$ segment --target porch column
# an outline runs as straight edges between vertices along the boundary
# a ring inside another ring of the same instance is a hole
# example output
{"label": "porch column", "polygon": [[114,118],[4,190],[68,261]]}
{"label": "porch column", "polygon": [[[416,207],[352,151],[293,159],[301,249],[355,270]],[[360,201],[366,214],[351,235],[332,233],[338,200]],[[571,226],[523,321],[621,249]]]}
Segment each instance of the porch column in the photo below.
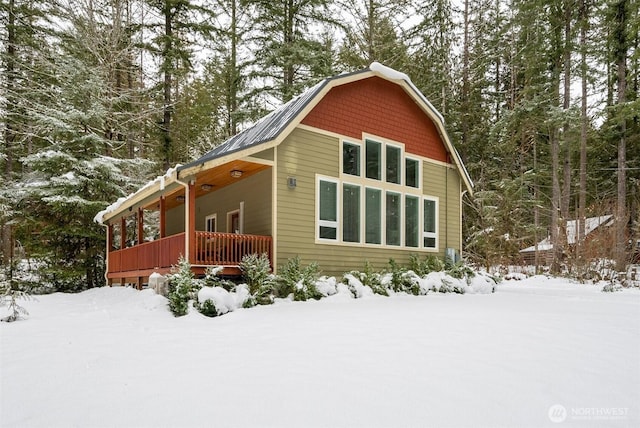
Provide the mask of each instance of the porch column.
{"label": "porch column", "polygon": [[188,238],[187,242],[188,248],[188,258],[189,262],[193,264],[196,260],[195,253],[195,235],[195,221],[196,213],[195,206],[196,208],[195,180],[191,180],[188,185],[187,196],[187,232]]}
{"label": "porch column", "polygon": [[138,245],[143,243],[144,241],[144,219],[143,208],[139,208],[138,210],[137,217],[137,243]]}
{"label": "porch column", "polygon": [[122,217],[121,219],[120,228],[120,249],[122,249],[126,248],[126,217]]}
{"label": "porch column", "polygon": [[160,197],[159,206],[159,213],[160,221],[159,228],[160,238],[164,238],[166,235],[166,212],[165,197],[164,195]]}
{"label": "porch column", "polygon": [[107,256],[108,258],[108,253],[112,251],[113,249],[113,239],[114,235],[113,224],[108,224],[107,229],[107,240],[106,244],[107,252]]}

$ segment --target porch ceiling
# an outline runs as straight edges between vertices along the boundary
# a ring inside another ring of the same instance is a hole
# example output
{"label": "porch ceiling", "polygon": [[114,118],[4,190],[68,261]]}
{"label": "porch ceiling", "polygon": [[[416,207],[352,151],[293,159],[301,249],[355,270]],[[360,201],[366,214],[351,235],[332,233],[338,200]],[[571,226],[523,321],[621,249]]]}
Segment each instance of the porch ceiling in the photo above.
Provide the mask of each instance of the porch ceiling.
{"label": "porch ceiling", "polygon": [[[195,182],[196,198],[197,198],[216,191],[222,188],[249,177],[271,166],[239,159],[198,173],[195,177],[196,183]],[[166,199],[166,208],[171,209],[184,204],[185,189],[181,187],[175,191],[165,195]],[[144,207],[146,210],[157,210],[159,207],[157,200]],[[241,177],[236,177],[232,176],[232,171],[241,171]],[[212,187],[208,189],[203,187],[203,185],[208,185]]]}

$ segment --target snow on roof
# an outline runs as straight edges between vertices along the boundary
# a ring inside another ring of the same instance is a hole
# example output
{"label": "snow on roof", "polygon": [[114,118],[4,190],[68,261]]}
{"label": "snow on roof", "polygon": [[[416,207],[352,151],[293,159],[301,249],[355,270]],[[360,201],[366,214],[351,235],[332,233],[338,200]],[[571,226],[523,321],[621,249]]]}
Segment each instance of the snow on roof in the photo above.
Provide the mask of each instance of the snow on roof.
{"label": "snow on roof", "polygon": [[163,190],[165,186],[165,180],[170,179],[180,165],[179,163],[176,167],[170,168],[166,171],[164,175],[159,176],[150,181],[135,192],[125,197],[121,197],[115,202],[96,214],[94,218],[94,222],[99,223],[103,223],[106,216],[111,213],[117,211],[127,200],[131,199],[152,187],[159,184],[161,190]]}
{"label": "snow on roof", "polygon": [[[588,235],[600,226],[604,225],[606,226],[611,225],[613,215],[606,215],[604,216],[585,218],[585,235]],[[569,220],[566,227],[567,243],[571,245],[576,243],[577,228],[578,224],[577,220]],[[553,248],[549,236],[538,243],[537,247],[538,251],[550,250]],[[536,246],[531,246],[519,251],[522,252],[532,252],[536,250]]]}

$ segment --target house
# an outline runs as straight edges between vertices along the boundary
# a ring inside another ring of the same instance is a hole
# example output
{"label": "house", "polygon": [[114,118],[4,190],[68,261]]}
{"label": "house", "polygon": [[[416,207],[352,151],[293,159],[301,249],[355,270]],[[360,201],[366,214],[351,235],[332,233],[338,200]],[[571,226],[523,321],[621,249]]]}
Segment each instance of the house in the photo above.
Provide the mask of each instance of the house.
{"label": "house", "polygon": [[[614,222],[613,215],[607,215],[603,216],[585,218],[586,254],[588,258],[603,257],[613,246],[613,238],[610,227]],[[538,254],[538,260],[540,264],[550,264],[553,259],[553,245],[549,236],[541,241],[536,245],[519,250],[525,264],[531,265],[535,264],[536,250]],[[566,237],[569,250],[575,248],[578,234],[578,220],[568,220],[566,226]]]}
{"label": "house", "polygon": [[[374,62],[369,68],[324,80],[193,162],[177,166],[128,197],[118,201],[96,216],[96,221],[107,227],[107,278],[109,283],[144,283],[152,272],[167,273],[182,254],[187,257],[197,275],[211,265],[225,266],[227,273],[238,272],[238,265],[244,255],[250,253],[268,253],[274,272],[289,259],[298,256],[306,263],[316,260],[324,274],[339,275],[353,269],[361,269],[367,260],[375,267],[386,266],[390,258],[406,265],[411,254],[444,256],[460,253],[462,238],[462,194],[472,191],[472,182],[446,132],[443,118],[405,75]],[[155,230],[156,237],[148,237],[150,228]]]}

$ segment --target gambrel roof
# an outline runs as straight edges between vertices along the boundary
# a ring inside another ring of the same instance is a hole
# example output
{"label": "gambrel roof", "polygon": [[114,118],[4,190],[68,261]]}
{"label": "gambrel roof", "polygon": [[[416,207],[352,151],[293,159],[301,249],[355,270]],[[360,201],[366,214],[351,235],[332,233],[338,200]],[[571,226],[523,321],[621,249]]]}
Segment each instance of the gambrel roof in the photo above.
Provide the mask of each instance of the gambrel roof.
{"label": "gambrel roof", "polygon": [[467,190],[472,193],[473,183],[457,151],[452,144],[445,129],[443,117],[437,110],[415,86],[406,74],[398,72],[375,62],[368,68],[354,72],[342,74],[325,79],[280,107],[261,119],[249,128],[233,136],[198,159],[177,168],[178,175],[182,176],[189,175],[200,170],[215,166],[218,159],[229,160],[228,156],[262,146],[271,146],[276,145],[286,137],[289,133],[322,98],[331,88],[346,83],[370,77],[375,75],[389,81],[402,85],[405,90],[431,119],[434,123],[451,158],[457,167]]}
{"label": "gambrel roof", "polygon": [[451,142],[445,129],[444,119],[438,111],[415,86],[407,75],[375,62],[367,68],[355,72],[342,74],[325,79],[264,117],[245,130],[233,136],[198,159],[185,165],[178,165],[144,186],[136,192],[125,198],[120,199],[96,215],[95,221],[101,223],[129,206],[133,205],[170,186],[184,184],[184,180],[198,173],[223,164],[246,157],[275,146],[282,142],[305,117],[323,98],[332,88],[345,84],[376,76],[393,83],[398,84],[434,124],[447,152],[455,165],[468,192],[473,193],[473,183],[457,151]]}

